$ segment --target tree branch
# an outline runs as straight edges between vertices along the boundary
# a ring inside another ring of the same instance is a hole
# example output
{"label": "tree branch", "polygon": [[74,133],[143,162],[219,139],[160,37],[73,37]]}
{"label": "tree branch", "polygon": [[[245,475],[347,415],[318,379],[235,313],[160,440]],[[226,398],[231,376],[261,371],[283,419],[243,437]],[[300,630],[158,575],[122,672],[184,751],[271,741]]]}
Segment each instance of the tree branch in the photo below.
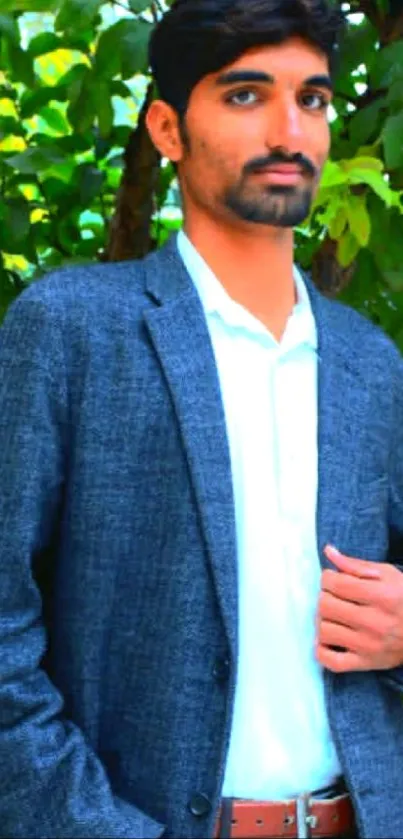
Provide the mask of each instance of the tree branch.
{"label": "tree branch", "polygon": [[153,145],[146,128],[145,117],[153,95],[153,86],[150,84],[147,95],[140,113],[137,127],[130,136],[125,153],[125,166],[120,187],[118,193],[115,213],[110,225],[109,241],[102,259],[106,261],[115,261],[128,260],[145,256],[151,249],[150,225],[153,211],[153,199],[159,171],[160,156]]}

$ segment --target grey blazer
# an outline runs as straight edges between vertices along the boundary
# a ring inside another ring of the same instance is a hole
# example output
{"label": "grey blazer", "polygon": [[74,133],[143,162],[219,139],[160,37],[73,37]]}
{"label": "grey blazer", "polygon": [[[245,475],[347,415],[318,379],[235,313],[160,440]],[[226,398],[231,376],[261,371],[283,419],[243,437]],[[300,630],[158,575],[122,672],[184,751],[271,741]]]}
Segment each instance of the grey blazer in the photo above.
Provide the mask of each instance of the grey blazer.
{"label": "grey blazer", "polygon": [[[237,583],[232,484],[224,415],[214,357],[200,301],[172,243],[140,262],[67,269],[33,285],[13,305],[0,332],[0,835],[17,839],[65,839],[72,837],[205,837],[213,833],[228,748],[237,666]],[[403,557],[403,362],[386,336],[350,309],[322,298],[307,280],[319,332],[319,482],[317,533],[319,551],[329,541],[351,555],[379,561]],[[327,709],[340,760],[355,803],[362,837],[403,837],[403,669],[385,673],[326,674]]]}

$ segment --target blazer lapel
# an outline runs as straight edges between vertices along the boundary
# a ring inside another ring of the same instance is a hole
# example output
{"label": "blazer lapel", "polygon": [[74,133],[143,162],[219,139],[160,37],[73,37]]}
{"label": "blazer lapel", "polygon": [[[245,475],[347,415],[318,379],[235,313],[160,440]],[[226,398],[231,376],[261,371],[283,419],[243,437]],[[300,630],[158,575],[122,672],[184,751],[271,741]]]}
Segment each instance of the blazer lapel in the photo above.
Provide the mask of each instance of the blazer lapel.
{"label": "blazer lapel", "polygon": [[202,307],[196,291],[177,252],[174,239],[161,251],[148,258],[144,264],[146,272],[146,286],[149,295],[157,305],[146,310],[144,315],[149,334],[163,369],[177,414],[199,511],[217,594],[230,646],[235,657],[237,640],[237,566],[234,507],[230,458],[223,405],[213,350]]}
{"label": "blazer lapel", "polygon": [[337,312],[334,304],[319,294],[309,281],[308,285],[318,330],[318,450],[319,456],[317,528],[319,554],[323,567],[331,565],[323,554],[323,549],[329,542],[343,551],[349,543],[352,522],[351,512],[359,491],[358,476],[358,465],[363,455],[361,442],[368,417],[368,392],[352,353],[349,336],[338,324]]}

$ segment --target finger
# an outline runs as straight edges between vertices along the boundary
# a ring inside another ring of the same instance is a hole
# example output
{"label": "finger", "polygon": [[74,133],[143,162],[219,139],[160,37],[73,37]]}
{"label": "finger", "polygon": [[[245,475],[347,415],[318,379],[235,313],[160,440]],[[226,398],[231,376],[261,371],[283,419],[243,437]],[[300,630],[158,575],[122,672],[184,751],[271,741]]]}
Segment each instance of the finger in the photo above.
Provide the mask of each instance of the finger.
{"label": "finger", "polygon": [[357,604],[377,606],[382,597],[383,589],[379,581],[364,579],[343,573],[333,571],[326,569],[322,574],[321,583],[322,591],[328,592],[341,599]]}
{"label": "finger", "polygon": [[379,563],[375,563],[362,559],[349,557],[343,554],[335,547],[331,545],[326,545],[324,552],[328,559],[341,571],[347,574],[364,579],[381,579],[382,565]]}
{"label": "finger", "polygon": [[324,645],[318,644],[316,648],[316,657],[319,664],[326,669],[335,673],[340,673],[358,671],[366,671],[372,669],[370,661],[365,657],[353,652],[347,651],[343,652],[330,649]]}
{"label": "finger", "polygon": [[372,627],[379,622],[379,616],[377,612],[369,606],[339,598],[326,591],[322,591],[319,600],[318,612],[319,620],[327,620],[350,628],[356,630],[362,630],[371,631]]}
{"label": "finger", "polygon": [[369,657],[373,658],[383,652],[383,644],[381,639],[369,634],[365,631],[358,631],[342,625],[323,620],[320,624],[318,638],[318,643],[325,647],[336,648],[363,656]]}

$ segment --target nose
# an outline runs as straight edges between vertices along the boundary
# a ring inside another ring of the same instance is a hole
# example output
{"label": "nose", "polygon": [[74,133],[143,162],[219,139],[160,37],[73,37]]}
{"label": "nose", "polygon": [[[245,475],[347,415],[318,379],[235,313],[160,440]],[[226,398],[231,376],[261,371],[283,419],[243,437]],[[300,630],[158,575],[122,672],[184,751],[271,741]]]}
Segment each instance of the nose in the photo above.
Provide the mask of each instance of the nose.
{"label": "nose", "polygon": [[271,108],[268,116],[267,135],[267,144],[269,148],[282,148],[286,150],[290,153],[295,153],[300,152],[304,145],[303,141],[304,137],[304,114],[294,98],[288,97],[276,103],[276,106]]}

